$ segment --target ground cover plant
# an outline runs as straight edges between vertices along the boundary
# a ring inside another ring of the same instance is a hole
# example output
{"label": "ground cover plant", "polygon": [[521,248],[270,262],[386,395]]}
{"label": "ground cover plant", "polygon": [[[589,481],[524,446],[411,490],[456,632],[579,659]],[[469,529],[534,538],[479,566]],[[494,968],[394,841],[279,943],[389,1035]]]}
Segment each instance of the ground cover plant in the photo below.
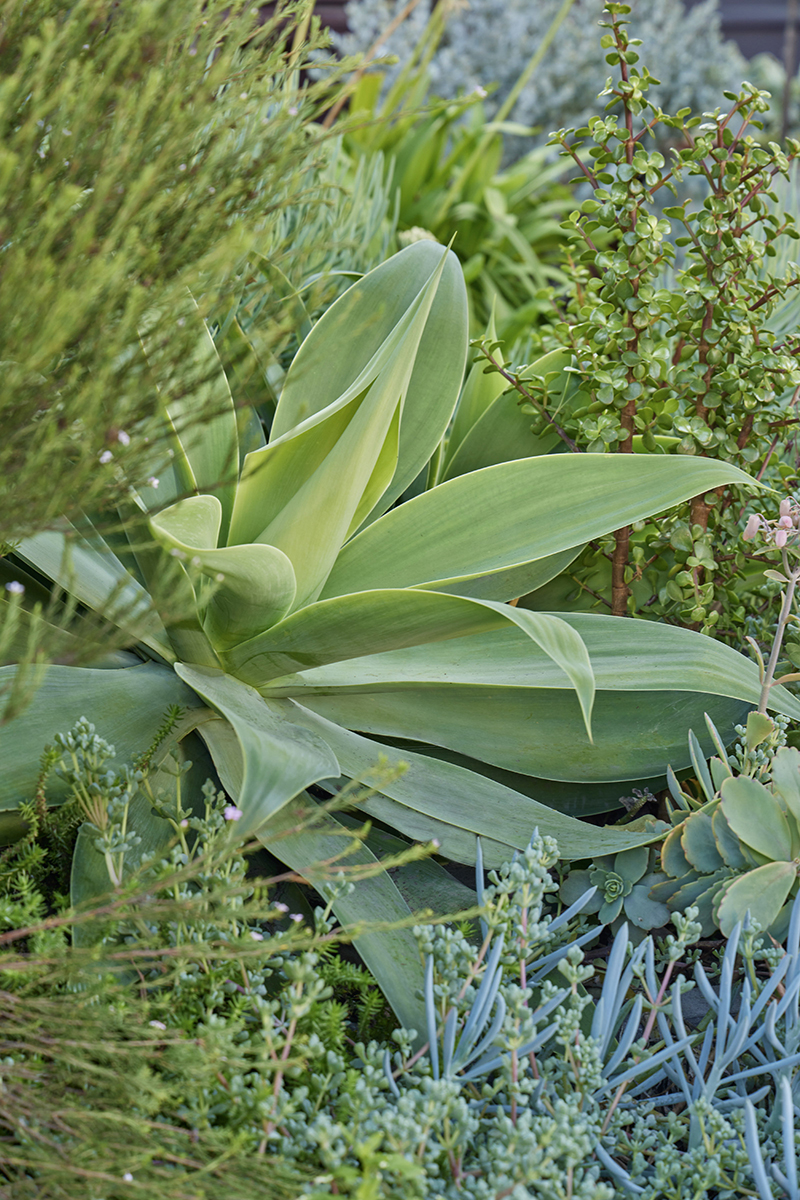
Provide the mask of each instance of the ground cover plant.
{"label": "ground cover plant", "polygon": [[[795,906],[785,953],[737,925],[725,950],[717,994],[699,961],[693,975],[711,1007],[705,1031],[687,1032],[684,1014],[685,975],[699,931],[695,909],[675,918],[676,933],[657,949],[649,937],[633,952],[624,926],[613,941],[601,978],[581,958],[602,930],[580,916],[592,889],[559,915],[552,905],[557,844],[536,834],[525,851],[483,883],[481,844],[476,843],[479,919],[471,926],[419,925],[414,932],[425,960],[423,1031],[399,1029],[381,1038],[359,1036],[359,1013],[331,993],[330,956],[350,931],[335,928],[329,904],[315,908],[308,926],[276,896],[276,879],[248,879],[243,855],[230,836],[238,821],[211,780],[197,793],[180,785],[180,772],[157,802],[172,829],[172,842],[152,855],[129,844],[129,878],[100,901],[70,909],[45,890],[21,859],[0,885],[0,1001],[3,1013],[0,1107],[1,1170],[9,1200],[46,1193],[55,1197],[211,1196],[222,1186],[233,1196],[375,1195],[575,1198],[607,1200],[620,1189],[657,1200],[682,1197],[690,1183],[697,1198],[774,1194],[769,1179],[794,1196],[793,1082],[797,1069],[800,907]],[[318,866],[314,880],[349,889],[349,842],[335,863]],[[80,725],[55,739],[67,770],[76,739],[99,734]],[[91,790],[95,772],[85,756],[73,767],[75,780]],[[743,971],[739,1011],[730,1015],[737,964]],[[109,810],[110,827],[125,837],[123,813]],[[109,836],[89,819],[91,835]]]}

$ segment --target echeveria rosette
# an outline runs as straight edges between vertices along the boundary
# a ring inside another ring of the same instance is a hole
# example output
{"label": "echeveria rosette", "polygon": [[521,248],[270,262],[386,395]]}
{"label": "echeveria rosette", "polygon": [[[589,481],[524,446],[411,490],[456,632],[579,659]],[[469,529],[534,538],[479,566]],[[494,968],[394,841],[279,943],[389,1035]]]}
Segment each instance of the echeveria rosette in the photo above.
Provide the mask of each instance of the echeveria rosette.
{"label": "echeveria rosette", "polygon": [[652,852],[648,846],[641,846],[595,859],[589,868],[570,872],[561,886],[559,894],[565,905],[573,904],[590,886],[598,889],[583,909],[588,913],[597,913],[600,923],[618,927],[625,918],[640,931],[662,926],[669,921],[670,913],[666,905],[651,898],[649,889],[664,876],[653,870]]}

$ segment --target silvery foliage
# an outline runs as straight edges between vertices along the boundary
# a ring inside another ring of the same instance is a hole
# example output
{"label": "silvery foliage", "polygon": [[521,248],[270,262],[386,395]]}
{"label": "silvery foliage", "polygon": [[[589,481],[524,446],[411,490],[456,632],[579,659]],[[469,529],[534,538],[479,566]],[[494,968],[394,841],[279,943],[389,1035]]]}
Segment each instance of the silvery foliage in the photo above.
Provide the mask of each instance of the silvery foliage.
{"label": "silvery foliage", "polygon": [[[686,1029],[680,997],[691,985],[679,974],[669,990],[658,977],[656,948],[650,936],[634,950],[623,927],[614,939],[599,989],[592,987],[593,968],[582,965],[582,948],[600,929],[585,929],[574,941],[575,921],[594,888],[553,921],[545,912],[545,897],[556,888],[548,872],[558,856],[554,841],[535,835],[527,851],[495,874],[482,896],[480,860],[477,871],[479,896],[486,908],[478,947],[452,926],[426,927],[416,931],[426,960],[427,1044],[423,1053],[411,1054],[415,1031],[397,1031],[394,1051],[373,1041],[345,1055],[328,1049],[295,1091],[283,1090],[270,1114],[275,1143],[290,1157],[319,1168],[320,1196],[366,1143],[378,1156],[398,1152],[421,1169],[419,1176],[394,1179],[390,1159],[383,1160],[385,1194],[447,1200],[497,1197],[600,1200],[627,1194],[651,1200],[776,1194],[769,1181],[797,1200],[794,1123],[800,1025],[797,1000],[800,993],[800,905],[796,907],[786,952],[763,950],[756,930],[736,930],[729,940],[716,990],[698,962],[694,975],[711,1009],[704,1034]],[[700,934],[692,910],[675,917],[676,936],[668,938],[661,954],[670,973]],[[649,1050],[642,1033],[653,1009],[661,1042]],[[734,1005],[734,969],[738,957],[743,960],[746,979]],[[771,965],[771,978],[759,980],[754,968],[759,958]]]}
{"label": "silvery foliage", "polygon": [[[185,960],[172,984],[165,1021],[202,1040],[209,1068],[183,1096],[178,1115],[195,1129],[210,1123],[231,1126],[252,1149],[273,1150],[319,1173],[305,1200],[341,1191],[337,1183],[376,1170],[383,1194],[410,1200],[527,1200],[607,1200],[626,1194],[649,1200],[714,1200],[742,1196],[799,1198],[796,1155],[800,1048],[800,898],[795,905],[785,948],[764,945],[757,928],[733,929],[714,982],[698,959],[693,966],[696,983],[709,1008],[704,1028],[688,1029],[681,997],[695,985],[676,972],[700,934],[696,908],[672,917],[676,930],[657,950],[651,936],[633,949],[624,925],[612,941],[599,986],[593,968],[583,963],[584,949],[603,929],[580,916],[595,888],[553,919],[546,899],[558,889],[549,872],[559,859],[556,841],[535,833],[527,850],[484,880],[481,847],[477,842],[476,887],[483,914],[476,940],[454,925],[422,926],[415,931],[425,960],[426,1031],[397,1030],[391,1047],[375,1041],[337,1050],[305,1024],[330,993],[318,971],[319,958],[297,926],[273,940],[269,927],[249,923],[243,909],[244,857],[236,851],[172,893],[189,904],[197,887],[211,899],[186,927],[164,930],[168,945],[197,943],[198,961]],[[155,805],[177,830],[198,835],[193,849],[182,836],[161,863],[150,864],[154,892],[160,877],[227,840],[225,796],[209,781],[204,788],[205,817],[189,817],[177,799]],[[264,962],[205,961],[204,947],[254,939],[264,946]],[[104,747],[85,730],[85,744],[70,743],[82,780]],[[110,936],[131,946],[149,932],[123,922]],[[315,911],[317,937],[332,929],[331,906]],[[341,875],[333,886],[349,892],[355,886]],[[658,1041],[645,1037],[648,1026],[657,1028]]]}
{"label": "silvery foliage", "polygon": [[[653,101],[670,113],[687,106],[697,113],[724,105],[723,90],[739,87],[748,65],[733,42],[722,40],[717,0],[706,0],[687,11],[679,0],[631,0],[630,33],[643,41],[638,54],[662,85],[651,90]],[[541,41],[560,6],[560,0],[475,0],[458,6],[449,19],[444,38],[430,65],[431,90],[446,97],[498,84],[486,103],[490,117],[502,102]],[[600,41],[599,23],[605,0],[577,0],[511,114],[513,120],[542,130],[536,140],[544,142],[552,129],[582,125],[597,109],[597,98],[610,73]],[[348,54],[366,50],[403,6],[404,0],[351,0],[346,9],[350,34],[332,36],[338,51]],[[381,48],[380,53],[398,55],[399,64],[388,71],[390,79],[408,58],[431,11],[431,0],[424,0]],[[515,148],[520,154],[531,145],[521,140]]]}

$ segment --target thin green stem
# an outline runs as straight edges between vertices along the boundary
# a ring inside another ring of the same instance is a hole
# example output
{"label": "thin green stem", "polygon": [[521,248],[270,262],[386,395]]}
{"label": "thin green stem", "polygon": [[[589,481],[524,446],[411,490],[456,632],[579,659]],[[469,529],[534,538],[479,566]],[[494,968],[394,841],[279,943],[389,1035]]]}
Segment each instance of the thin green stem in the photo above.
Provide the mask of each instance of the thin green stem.
{"label": "thin green stem", "polygon": [[[506,119],[512,111],[521,93],[535,71],[543,60],[558,30],[574,4],[575,0],[564,0],[536,50],[518,78],[506,99],[494,117],[491,125],[495,126]],[[435,225],[442,221],[460,193],[465,181],[485,153],[490,142],[495,135],[494,129],[485,130],[467,161],[456,176],[444,197],[436,217]]]}
{"label": "thin green stem", "polygon": [[773,645],[764,676],[758,709],[759,713],[766,714],[770,690],[774,683],[774,677],[785,630],[791,616],[795,592],[800,575],[800,566],[794,570],[789,569],[788,557],[785,550],[782,550],[782,556],[784,571],[788,581],[786,589],[782,594],[782,604]]}

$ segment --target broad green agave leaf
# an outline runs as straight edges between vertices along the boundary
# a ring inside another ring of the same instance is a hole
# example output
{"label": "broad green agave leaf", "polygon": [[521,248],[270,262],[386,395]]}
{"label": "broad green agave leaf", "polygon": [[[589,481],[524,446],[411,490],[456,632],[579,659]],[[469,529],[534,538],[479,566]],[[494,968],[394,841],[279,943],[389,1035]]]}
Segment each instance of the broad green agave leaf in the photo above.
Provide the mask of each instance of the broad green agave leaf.
{"label": "broad green agave leaf", "polygon": [[[94,669],[52,665],[47,668],[41,685],[26,709],[23,717],[0,727],[0,760],[2,767],[1,810],[17,808],[21,802],[33,798],[43,749],[58,732],[67,732],[83,716],[95,724],[100,734],[116,748],[115,762],[121,764],[134,758],[146,750],[163,721],[165,711],[174,704],[191,710],[198,707],[197,695],[180,681],[172,669],[151,663],[122,669]],[[52,804],[64,800],[65,790],[60,780],[54,775],[48,782],[48,799]],[[18,668],[8,666],[0,668],[0,687]]]}
{"label": "broad green agave leaf", "polygon": [[[325,313],[304,342],[288,374],[276,414],[272,437],[280,437],[333,403],[352,387],[442,261],[443,247],[429,240],[412,244],[361,279]],[[374,504],[377,515],[390,507],[422,469],[445,432],[457,400],[465,362],[468,335],[466,292],[458,259],[449,251],[443,262],[441,278],[416,353],[408,386],[408,401],[400,429],[397,458],[390,483]]]}
{"label": "broad green agave leaf", "polygon": [[[230,542],[264,542],[282,549],[291,560],[297,580],[296,608],[317,598],[343,543],[365,518],[391,482],[396,470],[404,413],[415,408],[406,402],[418,354],[449,255],[437,247],[437,264],[359,375],[332,402],[280,436],[280,403],[271,442],[264,450],[248,455],[236,499]],[[306,386],[314,387],[313,376],[301,370]],[[368,275],[352,291],[371,280]]]}
{"label": "broad green agave leaf", "polygon": [[242,779],[236,794],[236,801],[243,814],[236,827],[237,835],[246,836],[256,831],[288,802],[313,783],[328,777],[338,777],[341,771],[333,751],[318,735],[287,720],[282,709],[266,702],[247,684],[213,669],[176,664],[175,669],[181,679],[228,721],[235,733],[242,756]]}
{"label": "broad green agave leaf", "polygon": [[[522,458],[547,454],[560,444],[559,434],[551,428],[539,437],[532,432],[532,417],[521,410],[519,393],[510,390],[507,382],[499,372],[484,374],[485,360],[480,356],[471,370],[459,401],[447,447],[443,479],[450,479],[491,465]],[[554,384],[560,392],[577,387],[576,378],[563,372],[571,357],[569,350],[557,349],[538,360],[530,369]],[[486,333],[490,340],[495,340],[492,321]]]}
{"label": "broad green agave leaf", "polygon": [[[652,831],[629,831],[623,828],[593,826],[558,812],[502,784],[460,766],[413,751],[397,749],[350,731],[295,703],[287,710],[292,720],[317,733],[332,747],[345,775],[380,789],[381,793],[362,802],[363,809],[417,840],[439,839],[443,855],[470,865],[475,861],[475,836],[481,836],[485,865],[494,868],[508,860],[511,851],[525,849],[535,828],[542,834],[556,838],[563,857],[578,859],[600,854],[611,854],[655,840]],[[386,782],[374,768],[379,755],[390,763],[404,762],[407,770]]]}
{"label": "broad green agave leaf", "polygon": [[568,624],[551,615],[526,612],[501,603],[408,589],[392,591],[364,592],[337,598],[307,607],[273,629],[231,650],[224,660],[238,677],[261,687],[271,678],[295,670],[369,655],[398,647],[418,647],[422,644],[515,625],[565,672],[578,698],[588,735],[594,694],[594,680],[587,650],[579,634]]}
{"label": "broad green agave leaf", "polygon": [[[683,629],[642,621],[625,621],[623,642],[618,618],[571,613],[563,618],[581,637],[588,649],[596,686],[592,723],[594,745],[587,738],[578,701],[564,672],[516,627],[335,663],[271,681],[261,692],[268,696],[289,696],[335,723],[373,735],[439,745],[512,771],[553,779],[601,782],[656,777],[670,761],[679,769],[690,764],[685,729],[701,725],[704,711],[723,729],[738,722],[761,695],[757,667],[727,646]],[[773,688],[769,702],[775,709],[800,718],[800,703],[783,688]]]}
{"label": "broad green agave leaf", "polygon": [[89,608],[103,615],[130,633],[132,641],[140,641],[169,661],[174,655],[167,633],[147,591],[131,575],[103,538],[93,528],[89,537],[84,537],[75,526],[64,520],[57,529],[45,531],[24,539],[15,549],[15,554]]}
{"label": "broad green agave leaf", "polygon": [[[413,913],[430,908],[437,917],[450,916],[479,906],[475,889],[460,882],[443,866],[433,858],[420,858],[392,868],[392,879]],[[367,846],[376,856],[397,855],[407,852],[408,842],[374,825],[364,839]],[[337,812],[336,819],[345,826],[355,830],[363,830],[363,820],[356,811],[347,813]]]}
{"label": "broad green agave leaf", "polygon": [[[420,955],[410,927],[411,912],[388,874],[383,872],[357,882],[351,896],[337,895],[333,901],[333,908],[340,923],[345,926],[405,922],[405,928],[368,930],[353,939],[356,948],[387,997],[404,1027],[422,1032],[425,1026],[422,1000],[423,970]],[[259,831],[259,839],[294,870],[307,875],[314,864],[340,858],[348,847],[350,839],[341,835],[347,831],[332,814],[319,813],[319,825],[298,832],[296,828],[301,812],[296,812],[293,806],[283,805]],[[214,721],[204,727],[204,736],[224,786],[231,796],[243,797],[248,787],[245,777],[247,769],[242,744],[231,725],[224,721]],[[348,863],[376,865],[378,861],[365,845],[347,856]],[[324,893],[329,890],[325,880],[314,877],[314,885]],[[269,751],[268,744],[262,753],[265,762]],[[251,755],[251,763],[256,761],[258,750]]]}
{"label": "broad green agave leaf", "polygon": [[571,454],[529,458],[503,463],[452,479],[388,512],[344,546],[321,593],[321,598],[381,587],[424,587],[470,595],[471,580],[495,577],[496,588],[490,599],[507,600],[521,594],[503,580],[506,574],[547,557],[578,549],[590,539],[662,511],[689,497],[724,484],[753,482],[735,466],[701,457]]}
{"label": "broad green agave leaf", "polygon": [[538,437],[531,429],[532,417],[520,409],[516,394],[505,393],[500,395],[474,425],[451,458],[443,475],[445,481],[495,464],[529,457],[546,455],[560,445],[559,434],[551,428]]}
{"label": "broad green agave leaf", "polygon": [[229,385],[215,346],[193,298],[188,296],[185,313],[168,319],[194,322],[198,330],[195,359],[181,364],[180,379],[167,372],[160,347],[168,333],[168,320],[159,314],[152,313],[142,331],[142,344],[158,383],[163,412],[173,451],[173,463],[180,493],[189,494],[213,489],[221,504],[222,537],[226,538],[232,512],[239,463],[238,420]]}
{"label": "broad green agave leaf", "polygon": [[[478,353],[467,375],[454,414],[443,457],[443,466],[446,470],[451,460],[474,425],[509,386],[507,382],[499,372],[485,372],[486,359]],[[489,344],[498,344],[494,310],[492,311],[485,336]],[[506,361],[499,345],[494,355],[504,366]]]}

